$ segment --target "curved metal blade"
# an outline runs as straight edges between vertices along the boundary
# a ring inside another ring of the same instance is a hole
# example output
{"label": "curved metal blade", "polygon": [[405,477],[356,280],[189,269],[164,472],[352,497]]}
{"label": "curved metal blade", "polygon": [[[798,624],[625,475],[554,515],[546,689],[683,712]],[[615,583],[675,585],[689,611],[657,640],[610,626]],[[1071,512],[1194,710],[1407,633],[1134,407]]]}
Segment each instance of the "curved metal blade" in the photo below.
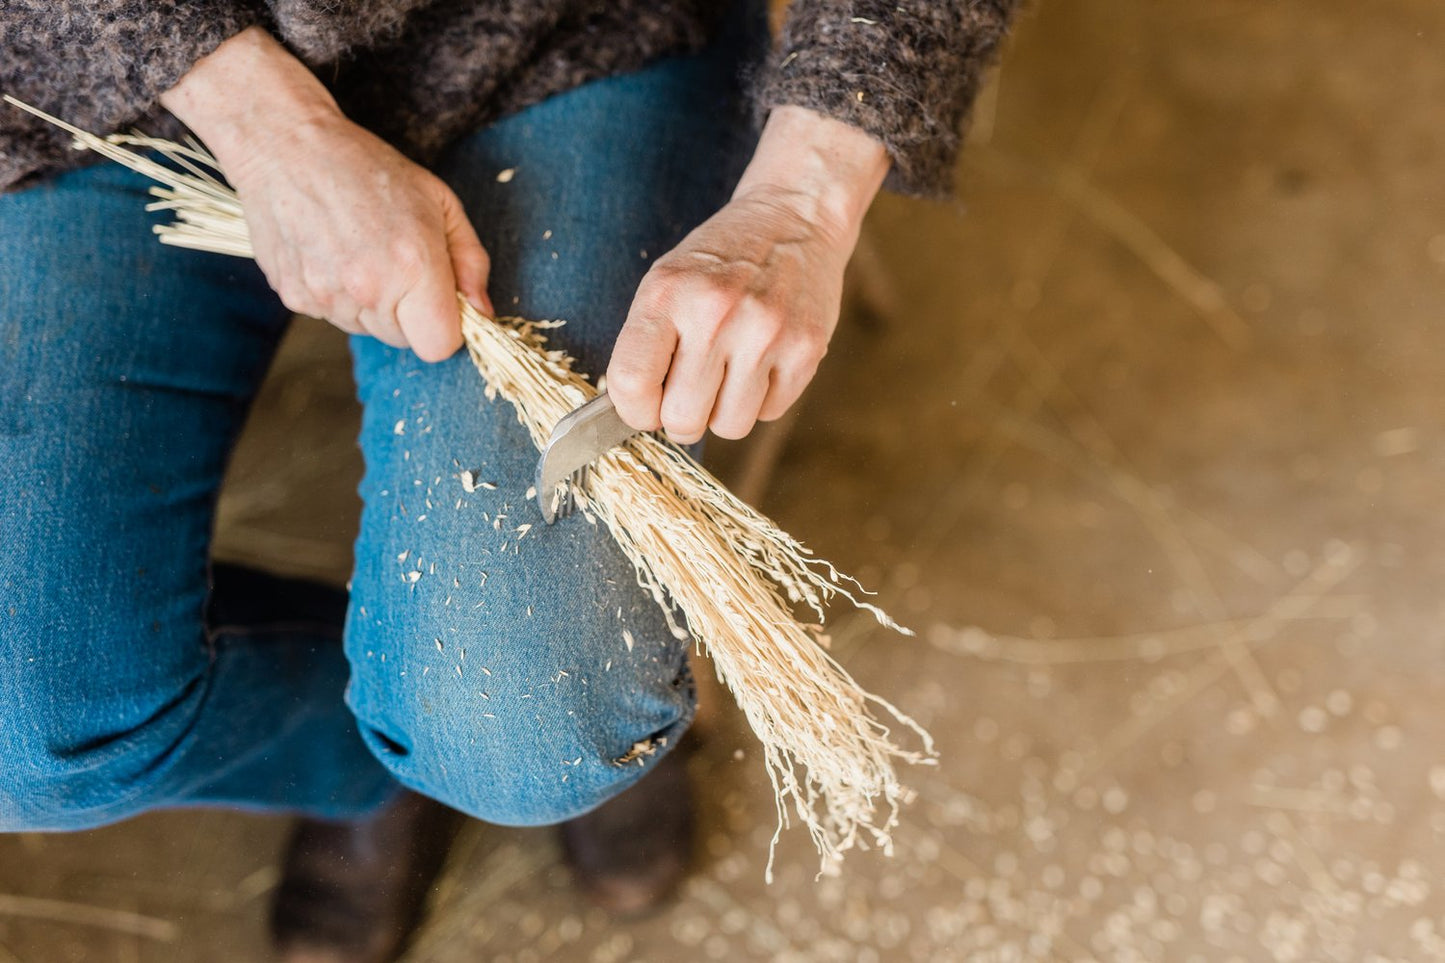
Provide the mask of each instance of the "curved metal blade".
{"label": "curved metal blade", "polygon": [[607,451],[638,433],[621,420],[607,394],[603,393],[560,419],[540,456],[536,476],[536,498],[546,522],[550,524],[555,520],[554,491],[557,485]]}

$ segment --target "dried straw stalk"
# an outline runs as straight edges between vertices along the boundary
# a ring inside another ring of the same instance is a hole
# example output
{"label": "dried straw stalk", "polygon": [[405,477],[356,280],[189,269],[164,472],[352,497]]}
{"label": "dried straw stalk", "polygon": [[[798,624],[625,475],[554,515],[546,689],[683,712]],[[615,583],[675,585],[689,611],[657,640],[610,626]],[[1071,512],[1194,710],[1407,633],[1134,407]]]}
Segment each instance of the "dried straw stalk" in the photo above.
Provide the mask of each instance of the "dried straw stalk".
{"label": "dried straw stalk", "polygon": [[[638,582],[658,602],[678,638],[693,637],[705,650],[764,746],[765,765],[775,792],[779,822],[773,845],[793,814],[807,827],[822,857],[822,873],[833,873],[850,847],[876,845],[889,852],[899,807],[912,795],[898,780],[894,762],[931,763],[935,755],[929,734],[888,702],[863,690],[825,650],[820,626],[799,622],[794,607],[804,605],[823,622],[826,604],[839,595],[873,615],[881,624],[907,634],[882,611],[855,596],[856,584],[735,496],[684,451],[651,435],[641,435],[602,457],[573,491],[588,522],[600,520],[635,567]],[[136,136],[96,137],[6,97],[75,135],[77,147],[93,150],[159,182],[149,209],[173,211],[177,222],[154,228],[163,243],[246,257],[253,256],[240,202],[220,177],[216,162],[195,142],[185,145]],[[563,351],[547,349],[544,331],[556,324],[486,318],[462,300],[462,328],[471,359],[486,382],[486,395],[508,400],[540,449],[561,417],[598,393]],[[901,749],[872,711],[878,707],[920,738],[920,750]],[[168,164],[127,150],[123,144],[159,153]],[[674,610],[682,612],[686,631],[676,621]],[[766,877],[772,879],[772,847]]]}

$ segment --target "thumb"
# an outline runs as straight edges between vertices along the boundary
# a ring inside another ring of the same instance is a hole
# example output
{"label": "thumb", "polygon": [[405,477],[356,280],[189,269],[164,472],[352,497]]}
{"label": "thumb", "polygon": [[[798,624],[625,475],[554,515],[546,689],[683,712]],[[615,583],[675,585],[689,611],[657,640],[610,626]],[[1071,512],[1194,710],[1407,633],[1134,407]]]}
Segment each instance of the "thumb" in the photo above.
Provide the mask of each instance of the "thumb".
{"label": "thumb", "polygon": [[487,291],[490,269],[490,259],[456,195],[448,189],[443,199],[444,226],[447,246],[458,290],[469,303],[488,317],[493,317],[495,312]]}

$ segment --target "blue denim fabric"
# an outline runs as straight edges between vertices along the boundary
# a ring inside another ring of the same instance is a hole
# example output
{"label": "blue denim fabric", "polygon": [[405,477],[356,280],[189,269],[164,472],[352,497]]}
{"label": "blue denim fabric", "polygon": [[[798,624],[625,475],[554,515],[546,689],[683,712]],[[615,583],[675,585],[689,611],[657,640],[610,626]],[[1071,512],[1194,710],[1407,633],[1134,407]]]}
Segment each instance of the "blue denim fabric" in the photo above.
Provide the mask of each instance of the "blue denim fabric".
{"label": "blue denim fabric", "polygon": [[[344,818],[376,807],[402,783],[490,822],[549,823],[580,814],[635,782],[678,739],[694,711],[686,643],[677,641],[607,535],[578,515],[547,528],[525,497],[537,454],[506,403],[489,401],[464,354],[435,366],[366,338],[353,341],[365,460],[364,507],[342,647],[335,636],[345,599],[313,587],[208,568],[214,501],[229,451],[288,318],[252,263],[166,248],[152,239],[141,178],[105,165],[65,174],[0,201],[0,831],[86,828],[163,806],[228,805]],[[738,73],[762,36],[760,11],[747,4],[725,38],[700,55],[675,58],[556,97],[458,143],[435,168],[458,191],[494,261],[491,291],[500,311],[570,321],[555,339],[600,373],[646,266],[724,202],[750,144]],[[458,476],[464,468],[497,487],[466,493]],[[635,743],[653,741],[660,751],[619,766]]]}

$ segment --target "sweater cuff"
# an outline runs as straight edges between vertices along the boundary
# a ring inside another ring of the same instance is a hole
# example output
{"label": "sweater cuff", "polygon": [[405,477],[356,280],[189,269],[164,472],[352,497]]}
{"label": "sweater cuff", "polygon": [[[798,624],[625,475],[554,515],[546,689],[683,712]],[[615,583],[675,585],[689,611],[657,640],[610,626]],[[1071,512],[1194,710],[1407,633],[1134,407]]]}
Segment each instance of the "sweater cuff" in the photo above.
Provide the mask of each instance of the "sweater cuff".
{"label": "sweater cuff", "polygon": [[1018,0],[793,0],[781,37],[762,79],[756,104],[763,113],[782,105],[802,106],[862,129],[884,143],[894,164],[885,186],[900,193],[936,197],[950,193],[964,123],[985,68],[990,64]]}
{"label": "sweater cuff", "polygon": [[[235,34],[266,21],[265,8],[259,0],[182,0],[137,3],[130,0],[88,0],[84,16],[70,4],[58,4],[51,0],[14,0],[19,8],[0,18],[0,50],[24,43],[27,57],[0,58],[0,90],[91,132],[104,135],[128,128],[156,110],[160,96],[178,82],[193,65]],[[11,141],[18,153],[0,157],[0,173],[5,183],[53,164],[69,152],[70,136],[35,118],[6,117],[6,128],[16,132]],[[95,49],[129,51],[126,58],[93,57]],[[11,74],[6,60],[18,66]]]}

